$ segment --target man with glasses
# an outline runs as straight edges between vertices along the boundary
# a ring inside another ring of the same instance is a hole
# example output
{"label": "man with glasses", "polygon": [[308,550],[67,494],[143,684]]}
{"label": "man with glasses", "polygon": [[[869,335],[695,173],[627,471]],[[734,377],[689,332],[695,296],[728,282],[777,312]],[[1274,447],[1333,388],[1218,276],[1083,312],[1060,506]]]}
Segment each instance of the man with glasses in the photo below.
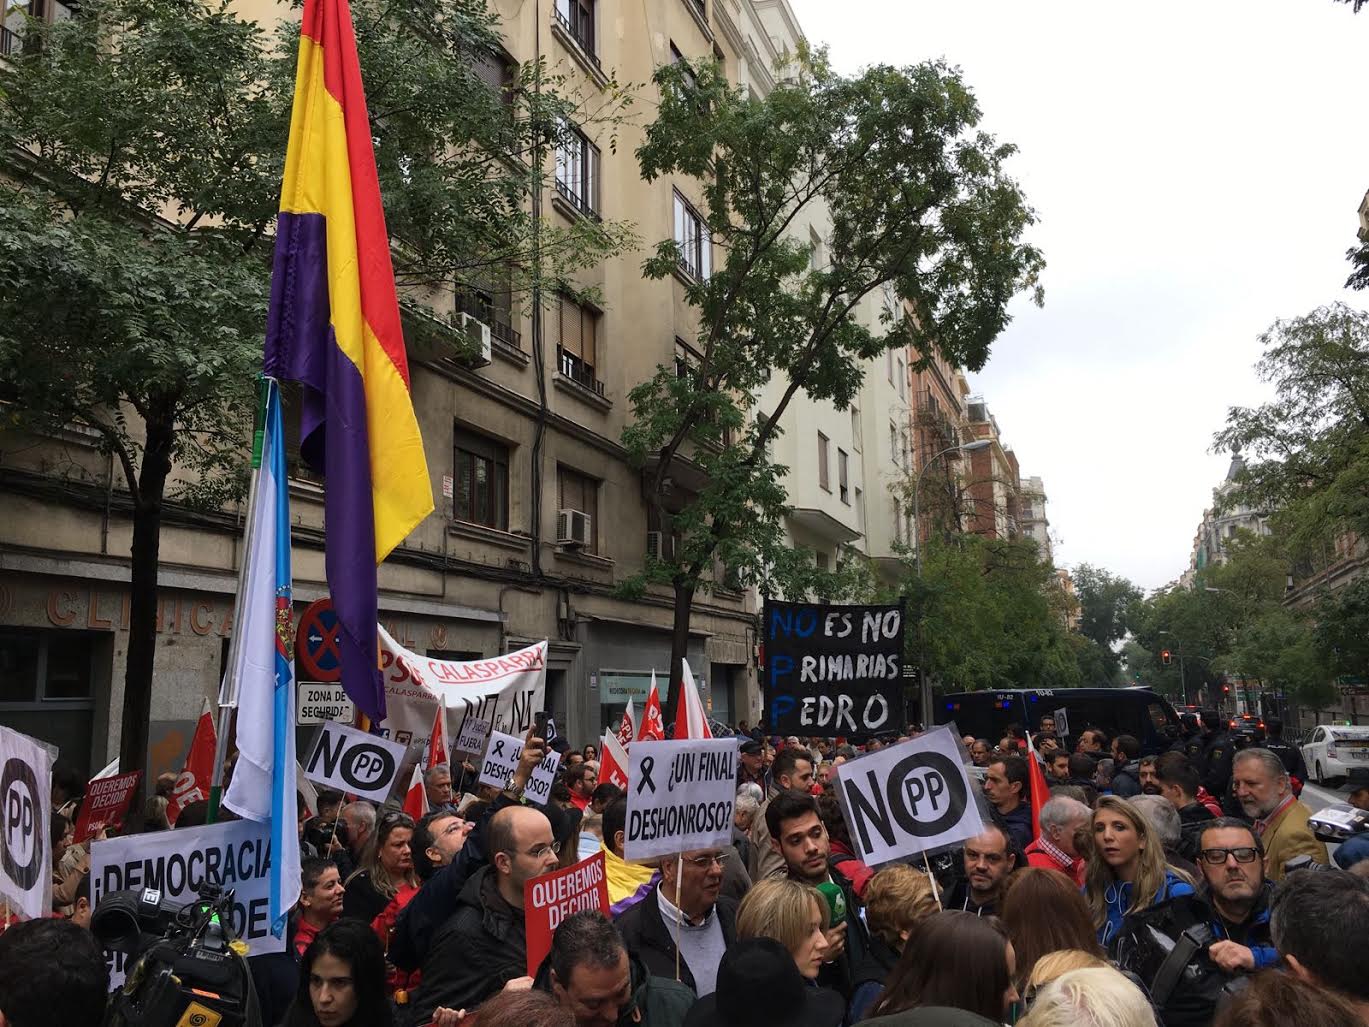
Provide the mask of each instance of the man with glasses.
{"label": "man with glasses", "polygon": [[1274,887],[1265,878],[1263,846],[1251,827],[1234,818],[1219,818],[1206,823],[1198,839],[1197,862],[1205,880],[1207,894],[1213,913],[1209,925],[1216,940],[1211,943],[1208,953],[1213,962],[1228,973],[1263,969],[1276,963],[1279,958],[1270,935],[1270,898]]}
{"label": "man with glasses", "polygon": [[[663,858],[660,881],[647,896],[622,915],[616,923],[629,952],[641,959],[652,975],[675,978],[679,966],[679,979],[700,997],[714,992],[718,966],[727,948],[735,941],[737,904],[719,895],[724,875],[724,851],[717,849],[701,849]],[[679,937],[678,956],[675,941]]]}
{"label": "man with glasses", "polygon": [[413,1023],[428,1023],[437,1009],[471,1010],[510,983],[526,977],[526,943],[523,896],[525,882],[557,868],[559,847],[554,839],[550,821],[540,810],[516,804],[499,810],[489,821],[486,841],[490,862],[471,875],[460,892],[455,911],[434,934],[422,966],[422,982],[413,997]]}

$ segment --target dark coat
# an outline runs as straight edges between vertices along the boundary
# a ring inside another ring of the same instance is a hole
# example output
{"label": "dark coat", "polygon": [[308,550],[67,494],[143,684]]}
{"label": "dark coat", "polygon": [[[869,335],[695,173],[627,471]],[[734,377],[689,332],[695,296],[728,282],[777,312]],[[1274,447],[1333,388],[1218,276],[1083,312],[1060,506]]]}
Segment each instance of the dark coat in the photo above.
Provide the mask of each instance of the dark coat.
{"label": "dark coat", "polygon": [[1115,769],[1111,787],[1114,795],[1125,798],[1129,798],[1142,794],[1139,778],[1140,774],[1140,764],[1138,759],[1126,763],[1119,768]]}
{"label": "dark coat", "polygon": [[[1007,830],[1014,848],[1020,852],[1024,851],[1034,840],[1032,825],[1031,807],[1029,802],[1023,801],[1009,813],[1001,814],[1001,818]],[[1020,858],[1017,866],[1023,865]]]}
{"label": "dark coat", "polygon": [[368,871],[362,870],[347,883],[345,889],[342,914],[344,918],[360,920],[368,924],[389,905],[390,898],[381,893],[375,886]]}
{"label": "dark coat", "polygon": [[454,1009],[472,1009],[502,989],[508,981],[527,975],[524,913],[508,904],[498,893],[495,870],[487,865],[471,875],[457,899],[456,911],[436,931],[422,965],[421,983],[412,998],[410,1024],[427,1024],[433,1012],[439,1005]]}
{"label": "dark coat", "polygon": [[1189,861],[1196,861],[1200,836],[1207,822],[1215,819],[1208,807],[1196,801],[1178,810],[1181,833],[1178,849]]}
{"label": "dark coat", "polygon": [[[673,979],[673,967],[669,979],[651,974],[641,959],[632,955],[629,948],[631,983],[631,997],[628,1005],[619,1011],[618,1027],[682,1027],[689,1011],[695,1003],[695,996],[692,991]],[[552,994],[550,959],[544,961],[535,977],[534,988]]]}
{"label": "dark coat", "polygon": [[[659,900],[659,883],[644,899],[631,907],[619,917],[616,923],[629,952],[641,960],[651,975],[675,980],[676,950],[674,939],[663,918]],[[737,904],[720,895],[715,906],[725,945],[730,947],[736,941],[736,926]],[[680,959],[680,981],[693,991],[697,991],[695,979],[686,961]]]}

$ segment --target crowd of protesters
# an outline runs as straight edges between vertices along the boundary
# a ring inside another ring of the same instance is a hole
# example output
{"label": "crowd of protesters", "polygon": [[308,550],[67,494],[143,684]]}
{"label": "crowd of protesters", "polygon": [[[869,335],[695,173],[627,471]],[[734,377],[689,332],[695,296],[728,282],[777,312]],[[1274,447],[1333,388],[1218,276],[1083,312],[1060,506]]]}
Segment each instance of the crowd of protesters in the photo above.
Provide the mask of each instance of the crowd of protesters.
{"label": "crowd of protesters", "polygon": [[[742,725],[732,843],[638,864],[623,858],[628,798],[600,777],[595,746],[562,750],[561,769],[546,806],[529,805],[522,795],[546,743],[530,737],[507,788],[477,787],[469,765],[436,766],[424,778],[428,813],[420,818],[325,790],[300,801],[301,890],[282,952],[249,957],[260,1022],[268,1027],[572,1027],[808,1027],[1019,1024],[1029,1027],[1279,1024],[1369,1024],[1369,980],[1360,959],[1369,948],[1369,861],[1344,844],[1334,868],[1296,793],[1305,770],[1275,724],[1244,746],[1212,716],[1189,720],[1168,751],[1142,755],[1137,739],[1088,727],[1074,739],[1059,736],[1049,716],[1028,736],[1014,725],[1000,739],[963,738],[966,760],[982,788],[985,829],[954,850],[874,869],[860,861],[836,795],[839,768],[906,737],[852,744],[839,739],[769,738]],[[89,855],[70,834],[83,782],[59,767],[53,785],[54,918],[11,925],[0,938],[0,1026],[99,1023],[108,983],[103,955],[90,936]],[[529,976],[523,884],[599,851],[603,853],[611,909],[572,914],[556,927],[547,959]],[[169,830],[167,782],[160,782],[142,817],[145,830]],[[205,809],[180,809],[175,829],[205,822]],[[1051,793],[1031,800],[1034,759]],[[1369,789],[1351,799],[1369,808]]]}

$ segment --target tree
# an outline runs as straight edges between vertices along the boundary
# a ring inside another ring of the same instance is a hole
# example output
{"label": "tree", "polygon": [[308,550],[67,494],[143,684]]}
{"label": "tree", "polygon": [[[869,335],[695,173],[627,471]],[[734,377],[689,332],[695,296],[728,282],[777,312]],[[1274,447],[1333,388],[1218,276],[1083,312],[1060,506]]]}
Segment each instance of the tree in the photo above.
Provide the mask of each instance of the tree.
{"label": "tree", "polygon": [[1328,537],[1350,530],[1369,535],[1369,314],[1337,302],[1297,318],[1277,321],[1259,339],[1265,351],[1256,366],[1260,377],[1274,386],[1276,398],[1256,408],[1231,408],[1225,428],[1214,438],[1214,448],[1241,449],[1253,455],[1229,492],[1229,502],[1269,511],[1293,558],[1305,558],[1319,551]]}
{"label": "tree", "polygon": [[1360,577],[1339,590],[1320,596],[1313,608],[1316,641],[1327,662],[1330,674],[1369,678],[1369,578]]}
{"label": "tree", "polygon": [[[979,107],[957,72],[936,61],[909,68],[875,67],[852,79],[835,74],[822,54],[805,53],[764,99],[730,86],[720,65],[667,64],[656,73],[661,105],[637,154],[645,179],[685,175],[702,183],[706,228],[720,257],[711,276],[673,240],[661,243],[643,267],[647,278],[683,277],[687,302],[698,312],[697,359],[685,372],[664,365],[629,393],[634,419],[622,438],[633,463],[645,470],[648,507],[673,544],[628,585],[629,591],[664,584],[674,593],[671,677],[674,682],[684,657],[693,602],[719,562],[740,583],[757,584],[765,594],[800,594],[785,572],[798,567],[781,527],[787,496],[768,450],[790,401],[800,391],[844,410],[860,387],[863,361],[913,340],[925,354],[934,347],[955,364],[977,370],[1008,320],[1007,303],[1020,289],[1033,289],[1044,262],[1037,250],[1019,240],[1034,216],[1002,166],[1014,149],[977,130]],[[911,304],[917,315],[906,324],[888,313],[877,330],[859,322],[856,307],[886,285]],[[794,227],[809,221],[830,226],[820,262]],[[757,410],[758,392],[774,379],[783,391],[773,410]]]}
{"label": "tree", "polygon": [[1104,569],[1086,563],[1078,565],[1072,574],[1080,609],[1079,632],[1099,645],[1106,679],[1110,684],[1116,677],[1120,666],[1120,659],[1112,647],[1127,634],[1131,608],[1144,594],[1131,582]]}
{"label": "tree", "polygon": [[921,647],[916,632],[907,633],[908,664],[915,667],[923,650],[927,669],[947,691],[1010,687],[1068,687],[1080,683],[1080,658],[1072,634],[1066,630],[1052,595],[1056,578],[1052,567],[1040,559],[1034,542],[990,539],[967,533],[948,540],[937,536],[925,543],[921,578],[916,575],[910,561],[906,560],[896,593],[905,600],[909,623],[921,629]]}
{"label": "tree", "polygon": [[[178,0],[87,0],[68,21],[26,24],[26,45],[0,65],[0,183],[0,207],[0,370],[17,428],[42,433],[74,423],[94,431],[123,474],[132,515],[129,632],[119,755],[125,768],[144,765],[155,654],[158,563],[162,522],[169,503],[217,506],[244,483],[255,374],[259,370],[269,284],[271,227],[277,208],[299,29],[286,23],[273,38],[222,3]],[[500,55],[495,23],[480,0],[432,0],[407,6],[355,0],[353,8],[401,286],[458,288],[474,284],[493,267],[524,283],[558,282],[577,264],[595,264],[627,238],[623,229],[590,222],[560,231],[542,227],[522,201],[541,188],[540,162],[520,159],[542,153],[577,107],[538,67],[518,73],[503,92],[485,85],[477,69]],[[465,344],[445,325],[448,311],[429,310],[406,292],[409,323],[458,354]],[[542,89],[524,88],[530,74]]]}
{"label": "tree", "polygon": [[1303,704],[1317,706],[1328,704],[1335,696],[1330,669],[1307,616],[1280,606],[1269,606],[1238,628],[1231,650],[1222,662],[1224,671],[1246,681],[1259,680],[1262,690],[1278,691]]}

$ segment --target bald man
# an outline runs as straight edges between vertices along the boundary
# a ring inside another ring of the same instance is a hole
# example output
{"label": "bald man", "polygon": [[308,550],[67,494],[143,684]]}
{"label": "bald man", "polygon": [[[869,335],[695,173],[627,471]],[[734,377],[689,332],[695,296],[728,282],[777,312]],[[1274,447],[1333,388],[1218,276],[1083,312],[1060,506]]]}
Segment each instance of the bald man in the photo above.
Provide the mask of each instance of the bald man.
{"label": "bald man", "polygon": [[437,1008],[472,1009],[510,983],[526,975],[526,945],[523,899],[524,883],[558,867],[558,849],[549,819],[539,810],[523,806],[513,806],[499,810],[489,822],[487,843],[490,862],[470,877],[458,898],[456,910],[437,931],[422,967],[422,982],[413,999],[416,1024],[429,1022]]}

